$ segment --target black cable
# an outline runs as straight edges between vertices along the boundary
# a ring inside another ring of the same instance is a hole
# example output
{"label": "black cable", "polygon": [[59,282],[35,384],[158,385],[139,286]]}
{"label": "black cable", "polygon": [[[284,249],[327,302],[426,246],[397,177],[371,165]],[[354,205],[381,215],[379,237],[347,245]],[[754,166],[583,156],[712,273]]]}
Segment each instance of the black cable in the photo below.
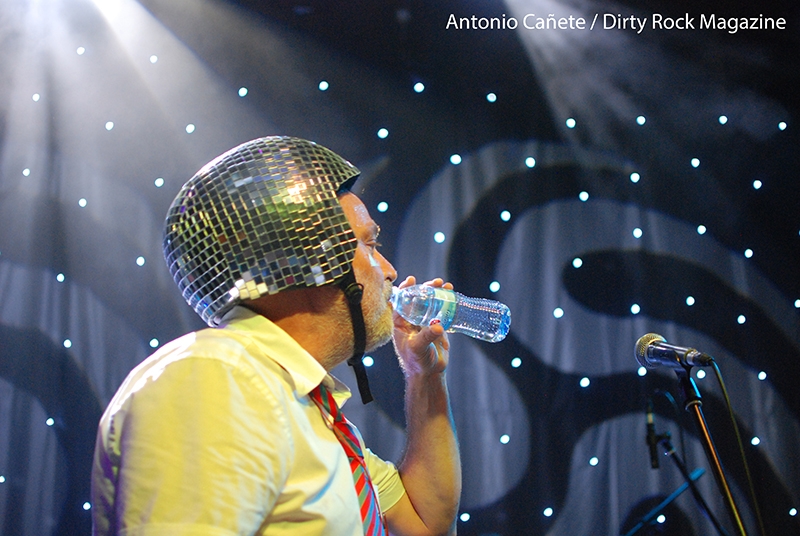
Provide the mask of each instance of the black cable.
{"label": "black cable", "polygon": [[653,394],[661,394],[669,401],[675,411],[676,419],[675,419],[678,424],[678,431],[681,448],[681,455],[684,460],[688,462],[685,440],[684,427],[680,424],[685,414],[674,397],[669,391],[665,391],[660,389],[656,389]]}
{"label": "black cable", "polygon": [[749,493],[759,527],[760,535],[766,536],[763,521],[758,503],[752,478],[738,427],[728,393],[719,368],[716,361],[712,360],[712,365],[722,392],[732,425],[745,472]]}

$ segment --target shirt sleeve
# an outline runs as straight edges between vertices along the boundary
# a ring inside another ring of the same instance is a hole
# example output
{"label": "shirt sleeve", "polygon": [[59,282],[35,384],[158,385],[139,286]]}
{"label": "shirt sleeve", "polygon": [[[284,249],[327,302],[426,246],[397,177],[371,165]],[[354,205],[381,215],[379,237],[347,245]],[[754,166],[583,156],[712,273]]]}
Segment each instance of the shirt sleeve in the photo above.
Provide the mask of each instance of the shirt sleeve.
{"label": "shirt sleeve", "polygon": [[128,535],[193,534],[254,534],[265,517],[271,511],[288,476],[293,451],[288,426],[278,397],[269,398],[269,391],[255,388],[247,374],[228,363],[213,359],[199,357],[179,360],[169,365],[130,396],[121,422],[113,425],[119,427],[119,464],[115,510],[119,533]]}
{"label": "shirt sleeve", "polygon": [[366,448],[363,451],[366,464],[372,481],[378,493],[381,512],[385,513],[400,500],[405,492],[405,489],[396,466],[392,462],[385,461],[373,453],[370,449]]}

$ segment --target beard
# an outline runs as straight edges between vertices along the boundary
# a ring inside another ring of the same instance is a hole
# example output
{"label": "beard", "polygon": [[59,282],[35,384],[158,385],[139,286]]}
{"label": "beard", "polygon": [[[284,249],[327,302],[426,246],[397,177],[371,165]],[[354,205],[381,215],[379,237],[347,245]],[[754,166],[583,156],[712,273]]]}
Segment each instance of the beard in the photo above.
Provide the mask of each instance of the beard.
{"label": "beard", "polygon": [[385,344],[391,340],[393,332],[393,312],[389,300],[391,293],[391,283],[386,282],[383,288],[378,293],[376,290],[374,298],[365,294],[364,299],[362,299],[362,312],[364,316],[366,331],[366,351],[371,351]]}
{"label": "beard", "polygon": [[[371,351],[385,344],[391,340],[393,331],[393,315],[392,308],[388,300],[391,295],[391,283],[387,281],[382,289],[365,290],[361,302],[361,308],[364,320],[366,335],[365,351]],[[321,363],[326,370],[331,370],[336,366],[352,356],[354,349],[354,337],[353,326],[349,306],[343,293],[338,290],[338,297],[332,305],[333,311],[324,321],[328,325],[324,328],[339,335],[331,338],[333,342],[327,355],[321,359]]]}

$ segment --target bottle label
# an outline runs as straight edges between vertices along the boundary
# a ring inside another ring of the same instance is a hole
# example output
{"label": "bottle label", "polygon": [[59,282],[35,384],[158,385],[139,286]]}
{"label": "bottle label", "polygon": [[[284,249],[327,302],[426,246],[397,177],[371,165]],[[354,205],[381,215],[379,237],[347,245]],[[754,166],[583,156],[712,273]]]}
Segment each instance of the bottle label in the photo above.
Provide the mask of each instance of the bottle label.
{"label": "bottle label", "polygon": [[436,317],[440,320],[442,325],[445,330],[449,329],[454,319],[457,306],[457,297],[453,291],[440,288],[434,288],[435,296],[436,300],[441,304],[441,309],[437,312]]}

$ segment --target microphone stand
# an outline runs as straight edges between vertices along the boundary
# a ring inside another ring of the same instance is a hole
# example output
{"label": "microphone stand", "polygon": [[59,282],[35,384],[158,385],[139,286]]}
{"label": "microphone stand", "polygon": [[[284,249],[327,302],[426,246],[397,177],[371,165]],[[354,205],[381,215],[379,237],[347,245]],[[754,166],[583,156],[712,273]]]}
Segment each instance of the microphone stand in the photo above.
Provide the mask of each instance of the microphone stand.
{"label": "microphone stand", "polygon": [[700,432],[701,440],[713,473],[737,533],[742,536],[747,536],[739,511],[736,505],[722,467],[714,444],[709,432],[702,409],[702,403],[701,396],[693,380],[689,374],[691,367],[685,366],[675,372],[679,380],[685,404],[686,411],[692,414]]}
{"label": "microphone stand", "polygon": [[697,488],[692,477],[689,473],[683,461],[674,449],[669,432],[658,436],[659,442],[665,450],[667,455],[672,459],[679,471],[683,476],[700,510],[713,525],[721,536],[729,536],[713,514]]}
{"label": "microphone stand", "polygon": [[693,486],[695,480],[699,479],[706,471],[701,468],[697,468],[692,474],[687,476],[687,482],[682,484],[669,496],[643,516],[637,524],[623,536],[633,536],[646,526],[652,523],[653,519],[680,495],[691,485]]}

